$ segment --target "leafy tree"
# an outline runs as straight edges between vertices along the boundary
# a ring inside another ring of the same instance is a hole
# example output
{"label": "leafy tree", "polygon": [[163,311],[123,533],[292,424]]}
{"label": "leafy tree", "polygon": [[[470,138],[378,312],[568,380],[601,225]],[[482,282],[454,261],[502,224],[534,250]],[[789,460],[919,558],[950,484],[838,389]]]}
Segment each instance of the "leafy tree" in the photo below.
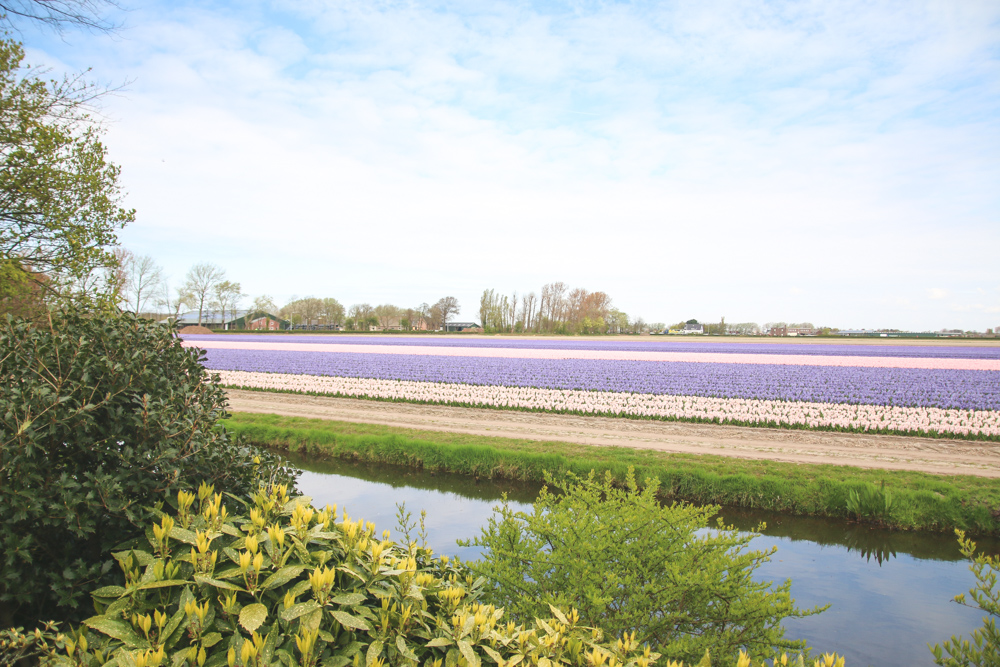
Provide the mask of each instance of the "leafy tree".
{"label": "leafy tree", "polygon": [[1000,588],[997,584],[1000,571],[1000,557],[994,555],[976,554],[976,544],[960,530],[956,530],[961,551],[964,556],[972,561],[970,568],[976,578],[976,586],[968,592],[974,603],[968,603],[964,594],[956,596],[955,601],[960,604],[979,609],[988,614],[983,620],[983,626],[971,632],[971,642],[954,636],[942,645],[936,645],[931,648],[935,664],[945,667],[983,667],[1000,665],[1000,633],[996,626],[996,618],[1000,617]]}
{"label": "leafy tree", "polygon": [[486,547],[482,560],[470,566],[494,584],[486,600],[506,609],[517,622],[544,614],[549,605],[578,609],[583,623],[599,626],[614,635],[630,631],[672,660],[697,661],[708,651],[716,658],[735,658],[741,648],[756,653],[802,648],[804,643],[785,640],[781,620],[817,613],[819,609],[804,611],[796,608],[789,592],[791,581],[775,586],[753,580],[754,571],[776,551],[747,551],[754,534],[742,534],[718,522],[713,530],[705,530],[719,507],[682,504],[661,505],[656,496],[657,482],[649,479],[641,489],[630,470],[624,489],[615,487],[609,474],[602,483],[592,474],[584,481],[569,475],[556,494],[543,489],[531,513],[513,512],[505,502],[474,541],[464,543]]}
{"label": "leafy tree", "polygon": [[204,480],[221,490],[244,496],[256,487],[254,458],[259,456],[263,472],[288,482],[292,474],[272,455],[238,443],[216,424],[225,416],[226,395],[202,366],[200,350],[185,347],[165,326],[127,314],[109,319],[56,312],[47,327],[8,317],[0,321],[0,526],[0,627],[11,622],[72,616],[88,607],[86,589],[113,576],[109,550],[124,540],[141,533],[162,495]]}
{"label": "leafy tree", "polygon": [[340,325],[344,321],[345,311],[344,307],[336,298],[325,298],[321,300],[322,305],[320,315],[325,321],[328,324]]}
{"label": "leafy tree", "polygon": [[14,41],[0,38],[0,271],[6,277],[5,286],[21,286],[14,297],[22,298],[33,290],[50,300],[56,296],[82,298],[110,306],[117,297],[107,289],[94,290],[93,275],[117,264],[109,247],[116,242],[115,231],[134,219],[134,211],[122,208],[118,167],[108,161],[99,130],[88,118],[87,106],[98,93],[78,78],[59,82],[42,80],[40,72],[25,65],[23,47]]}

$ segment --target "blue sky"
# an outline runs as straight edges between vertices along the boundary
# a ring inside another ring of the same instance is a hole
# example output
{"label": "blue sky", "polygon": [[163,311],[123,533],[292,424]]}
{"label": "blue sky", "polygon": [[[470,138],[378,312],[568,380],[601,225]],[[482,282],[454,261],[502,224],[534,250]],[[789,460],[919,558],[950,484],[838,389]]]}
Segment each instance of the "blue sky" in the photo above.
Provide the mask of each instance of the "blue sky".
{"label": "blue sky", "polygon": [[119,34],[22,32],[31,62],[69,71],[91,68],[95,79],[130,85],[105,103],[108,146],[138,220],[120,234],[125,247],[155,257],[177,285],[194,262],[215,262],[250,295],[335,297],[348,306],[361,301],[410,306],[454,294],[464,307],[459,319],[474,319],[482,289],[529,292],[552,280],[609,293],[618,308],[651,321],[805,321],[847,328],[976,329],[1000,326],[1000,6],[995,2],[567,2],[126,2]]}

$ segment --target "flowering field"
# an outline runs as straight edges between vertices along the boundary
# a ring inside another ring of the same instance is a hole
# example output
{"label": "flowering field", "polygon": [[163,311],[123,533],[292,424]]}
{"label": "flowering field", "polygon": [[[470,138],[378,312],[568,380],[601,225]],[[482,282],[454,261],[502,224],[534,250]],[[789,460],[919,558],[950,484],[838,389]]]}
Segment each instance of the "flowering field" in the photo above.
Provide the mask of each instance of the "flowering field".
{"label": "flowering field", "polygon": [[185,336],[185,344],[206,348],[206,367],[221,372],[221,381],[229,386],[447,404],[760,425],[957,436],[1000,439],[1000,348],[860,345],[589,341],[327,337],[233,336]]}

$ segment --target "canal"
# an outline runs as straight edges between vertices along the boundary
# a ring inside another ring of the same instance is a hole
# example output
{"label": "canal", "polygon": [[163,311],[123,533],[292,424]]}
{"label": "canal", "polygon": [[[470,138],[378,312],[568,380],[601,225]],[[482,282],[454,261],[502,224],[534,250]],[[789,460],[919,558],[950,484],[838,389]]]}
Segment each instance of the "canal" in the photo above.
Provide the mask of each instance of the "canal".
{"label": "canal", "polygon": [[[797,517],[724,508],[722,516],[739,529],[750,530],[765,521],[767,529],[751,543],[754,549],[779,548],[771,561],[756,571],[759,579],[779,581],[790,578],[797,605],[803,608],[830,604],[830,609],[816,616],[785,621],[787,638],[806,639],[816,652],[837,652],[847,657],[847,667],[882,667],[934,665],[927,644],[940,643],[954,634],[966,635],[982,624],[983,612],[956,604],[952,598],[974,586],[974,578],[950,534],[886,531],[837,520]],[[474,560],[479,552],[474,548],[457,547],[455,540],[476,537],[504,493],[517,509],[527,509],[540,488],[538,484],[476,479],[464,476],[381,465],[360,464],[335,460],[316,461],[289,454],[289,460],[303,471],[297,487],[318,506],[335,503],[355,518],[363,518],[396,535],[397,506],[403,504],[416,520],[425,509],[428,543],[435,551]],[[1000,550],[998,539],[977,539],[980,549],[994,553]]]}

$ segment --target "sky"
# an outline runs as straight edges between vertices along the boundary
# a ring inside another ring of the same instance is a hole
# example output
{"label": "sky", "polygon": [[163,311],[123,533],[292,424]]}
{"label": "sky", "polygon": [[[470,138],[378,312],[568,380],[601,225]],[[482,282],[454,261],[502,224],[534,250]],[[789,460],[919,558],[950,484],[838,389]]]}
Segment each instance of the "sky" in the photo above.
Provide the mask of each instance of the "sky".
{"label": "sky", "polygon": [[808,322],[823,326],[919,330],[1000,328],[1000,4],[994,0],[610,2],[433,2],[382,0],[250,0],[210,2],[122,0],[122,9],[108,16],[122,26],[113,34],[21,28],[30,63],[61,73],[90,69],[89,77],[123,90],[104,99],[105,141],[137,220],[118,234],[123,246],[159,262],[176,288],[194,263],[214,262],[252,298],[267,293],[280,304],[296,296],[335,297],[343,303],[414,305],[455,295],[462,308],[456,320],[475,321],[483,289],[524,294],[552,281],[610,294],[617,308],[647,321]]}

